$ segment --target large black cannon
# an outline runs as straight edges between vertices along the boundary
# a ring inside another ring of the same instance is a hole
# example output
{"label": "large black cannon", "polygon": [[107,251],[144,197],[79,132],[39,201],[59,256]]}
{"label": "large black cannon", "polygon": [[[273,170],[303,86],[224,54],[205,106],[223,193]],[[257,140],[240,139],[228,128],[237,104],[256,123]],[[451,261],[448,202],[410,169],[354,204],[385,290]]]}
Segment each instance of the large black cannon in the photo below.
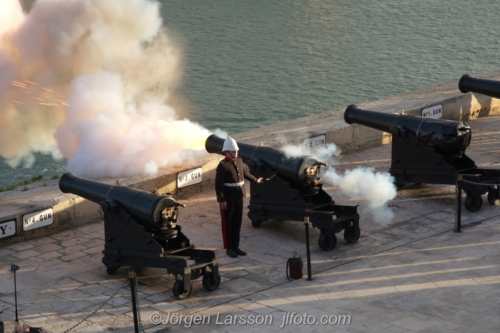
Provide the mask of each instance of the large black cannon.
{"label": "large black cannon", "polygon": [[[176,281],[173,287],[173,293],[178,299],[183,299],[189,296],[192,290],[192,285],[191,281],[203,275],[203,286],[208,290],[216,290],[220,283],[220,277],[218,271],[218,260],[216,256],[216,249],[208,249],[196,248],[181,231],[181,226],[177,225],[178,217],[178,207],[183,205],[175,201],[172,197],[156,195],[143,191],[117,185],[114,186],[77,177],[70,173],[66,173],[60,178],[59,187],[63,193],[72,193],[99,204],[104,214],[105,244],[103,262],[109,274],[114,274],[118,268],[125,265],[130,266],[166,268],[168,273],[175,275]],[[189,264],[189,259],[195,264]]]}
{"label": "large black cannon", "polygon": [[466,74],[461,77],[458,84],[459,90],[463,93],[473,92],[496,98],[500,98],[500,81],[485,79],[475,78],[467,74]]}
{"label": "large black cannon", "polygon": [[472,212],[478,211],[482,206],[482,194],[488,193],[489,204],[496,205],[500,204],[498,187],[480,184],[498,183],[500,178],[500,170],[483,169],[477,168],[476,163],[464,153],[471,141],[472,133],[471,129],[465,122],[436,119],[400,114],[390,114],[359,109],[354,105],[350,105],[345,109],[344,118],[348,124],[359,124],[392,134],[392,154],[390,172],[395,179],[397,187],[401,188],[409,183],[451,184],[456,184],[458,174],[468,181],[462,186],[466,194],[465,207]]}
{"label": "large black cannon", "polygon": [[[251,220],[254,227],[258,227],[265,221],[270,219],[296,221],[304,221],[307,216],[313,227],[319,228],[320,234],[318,245],[324,250],[331,250],[336,246],[337,240],[336,234],[344,229],[344,238],[348,244],[357,242],[360,236],[359,219],[356,206],[336,205],[330,196],[322,189],[321,178],[319,174],[321,166],[327,166],[311,156],[289,157],[283,151],[268,147],[256,146],[242,143],[238,143],[239,149],[238,153],[247,164],[251,172],[254,176],[266,179],[263,183],[251,183],[251,192],[248,216]],[[206,150],[210,153],[215,153],[223,155],[222,150],[224,139],[212,134],[206,141]]]}

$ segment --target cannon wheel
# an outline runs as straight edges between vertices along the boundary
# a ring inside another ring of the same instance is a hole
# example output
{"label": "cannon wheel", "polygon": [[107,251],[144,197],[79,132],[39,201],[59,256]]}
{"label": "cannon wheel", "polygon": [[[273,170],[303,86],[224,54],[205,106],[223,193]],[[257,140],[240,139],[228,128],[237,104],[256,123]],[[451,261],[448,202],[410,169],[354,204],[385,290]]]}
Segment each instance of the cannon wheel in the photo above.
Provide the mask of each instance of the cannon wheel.
{"label": "cannon wheel", "polygon": [[257,220],[251,220],[252,226],[256,228],[260,227],[260,225],[265,221],[261,220],[255,219]]}
{"label": "cannon wheel", "polygon": [[321,232],[320,236],[318,240],[318,244],[321,249],[325,251],[329,251],[335,248],[335,247],[337,243],[337,238],[335,234],[326,232]]}
{"label": "cannon wheel", "polygon": [[110,265],[106,265],[107,271],[108,274],[110,275],[114,275],[116,272],[118,268],[117,266]]}
{"label": "cannon wheel", "polygon": [[482,197],[479,195],[467,195],[465,202],[465,208],[471,212],[476,212],[480,210],[482,206],[483,202]]}
{"label": "cannon wheel", "polygon": [[220,285],[221,279],[220,275],[218,275],[217,279],[214,279],[214,275],[213,272],[208,272],[204,274],[202,282],[204,288],[209,291],[213,291],[217,289],[218,289],[219,285]]}
{"label": "cannon wheel", "polygon": [[344,239],[347,243],[351,244],[355,243],[359,240],[360,236],[360,232],[356,232],[354,227],[353,226],[349,226],[344,229]]}
{"label": "cannon wheel", "polygon": [[490,187],[488,191],[488,194],[487,199],[489,204],[493,206],[499,206],[500,204],[500,187]]}
{"label": "cannon wheel", "polygon": [[192,291],[192,285],[189,286],[187,291],[184,291],[184,282],[179,280],[175,282],[173,288],[173,292],[174,296],[181,300],[185,299],[185,298],[189,297]]}

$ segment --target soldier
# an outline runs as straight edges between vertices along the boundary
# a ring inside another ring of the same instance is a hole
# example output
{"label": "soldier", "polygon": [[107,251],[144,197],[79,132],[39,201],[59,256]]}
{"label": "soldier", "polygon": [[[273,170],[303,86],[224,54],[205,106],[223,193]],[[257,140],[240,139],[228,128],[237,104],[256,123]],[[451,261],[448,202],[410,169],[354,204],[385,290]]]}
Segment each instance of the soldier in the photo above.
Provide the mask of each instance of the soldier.
{"label": "soldier", "polygon": [[224,142],[222,151],[224,152],[226,157],[219,164],[216,170],[215,188],[218,203],[219,202],[221,213],[223,241],[226,252],[230,257],[235,257],[247,254],[239,248],[240,236],[240,231],[242,222],[243,206],[243,199],[245,195],[244,178],[258,183],[262,183],[262,178],[255,178],[249,171],[247,166],[238,155],[238,145],[234,139],[228,137]]}

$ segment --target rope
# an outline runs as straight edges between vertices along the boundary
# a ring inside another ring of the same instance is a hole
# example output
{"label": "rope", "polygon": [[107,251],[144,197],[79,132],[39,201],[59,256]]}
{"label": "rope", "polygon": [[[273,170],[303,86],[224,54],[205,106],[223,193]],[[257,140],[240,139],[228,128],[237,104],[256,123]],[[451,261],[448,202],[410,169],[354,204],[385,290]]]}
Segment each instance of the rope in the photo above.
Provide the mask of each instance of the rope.
{"label": "rope", "polygon": [[[105,301],[97,308],[83,319],[79,322],[62,333],[67,333],[74,329],[80,325],[94,315],[108,302],[127,284],[127,280]],[[138,303],[136,308],[137,312],[138,320],[139,331],[143,333],[145,333],[142,323],[139,305],[138,307]],[[138,285],[137,276],[136,276],[132,279],[132,283],[136,284],[135,285],[135,293],[136,299],[138,302]],[[170,327],[166,329],[170,330]],[[163,330],[161,331],[165,332],[167,331]]]}
{"label": "rope", "polygon": [[116,295],[120,289],[121,289],[125,286],[126,282],[124,282],[111,296],[96,309],[91,313],[79,322],[62,333],[66,333],[69,332],[80,325],[84,322],[89,318],[99,311],[104,305]]}
{"label": "rope", "polygon": [[268,178],[263,179],[266,181],[269,181],[273,179],[278,173],[277,171],[275,174]]}

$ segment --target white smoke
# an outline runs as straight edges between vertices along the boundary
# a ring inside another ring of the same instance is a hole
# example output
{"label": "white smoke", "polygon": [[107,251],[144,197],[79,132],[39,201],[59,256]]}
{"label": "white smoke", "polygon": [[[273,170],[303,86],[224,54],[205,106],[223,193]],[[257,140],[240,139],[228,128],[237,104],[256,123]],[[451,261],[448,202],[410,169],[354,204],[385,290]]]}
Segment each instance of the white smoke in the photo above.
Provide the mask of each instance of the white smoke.
{"label": "white smoke", "polygon": [[8,1],[2,0],[2,10],[0,10],[0,36],[2,36],[13,29],[17,28],[21,24],[22,24],[24,20],[24,16],[22,10],[21,5],[19,1]]}
{"label": "white smoke", "polygon": [[155,175],[159,168],[188,162],[206,153],[203,144],[210,132],[198,124],[180,119],[172,106],[175,101],[173,90],[180,80],[181,54],[162,28],[158,2],[147,0],[123,0],[119,2],[98,0],[37,0],[29,15],[23,13],[18,0],[0,0],[0,122],[3,126],[0,136],[0,153],[13,168],[22,163],[27,167],[34,162],[33,152],[51,153],[54,158],[68,158],[68,171],[86,177],[123,176],[142,174]]}
{"label": "white smoke", "polygon": [[[372,168],[368,168],[360,166],[352,170],[347,170],[342,174],[336,171],[334,167],[330,165],[326,170],[322,170],[322,177],[324,182],[334,185],[339,187],[341,191],[349,197],[363,200],[367,203],[366,210],[372,215],[375,222],[384,224],[388,223],[394,218],[394,214],[387,205],[388,202],[396,197],[397,191],[394,183],[395,179],[389,173],[383,172],[377,172]],[[282,148],[287,156],[295,157],[305,155],[312,155],[319,161],[332,164],[337,162],[336,157],[340,150],[335,144],[329,144],[312,151],[306,151],[300,146],[288,145]]]}
{"label": "white smoke", "polygon": [[295,157],[307,155],[311,155],[315,157],[319,161],[329,164],[337,162],[336,157],[341,154],[341,150],[334,143],[330,143],[323,146],[318,147],[312,150],[299,145],[285,145],[280,149],[289,157]]}
{"label": "white smoke", "polygon": [[[71,156],[68,161],[68,169],[80,175],[91,175],[99,177],[110,176],[127,176],[141,174],[155,175],[160,167],[179,164],[191,161],[206,153],[200,144],[210,135],[209,131],[187,120],[176,120],[175,111],[169,106],[159,103],[127,104],[124,98],[122,81],[115,73],[102,72],[88,76],[81,76],[74,80],[68,102],[66,119],[55,134],[61,151],[67,156]],[[189,134],[192,138],[186,139]]]}
{"label": "white smoke", "polygon": [[346,170],[343,175],[337,172],[333,167],[328,167],[322,176],[325,182],[330,183],[339,187],[341,191],[351,198],[359,197],[364,199],[367,203],[368,210],[373,216],[374,221],[380,223],[388,223],[394,218],[394,214],[387,205],[388,202],[396,197],[397,192],[394,183],[394,179],[389,173],[383,172],[375,172],[373,168],[358,167],[352,170]]}

